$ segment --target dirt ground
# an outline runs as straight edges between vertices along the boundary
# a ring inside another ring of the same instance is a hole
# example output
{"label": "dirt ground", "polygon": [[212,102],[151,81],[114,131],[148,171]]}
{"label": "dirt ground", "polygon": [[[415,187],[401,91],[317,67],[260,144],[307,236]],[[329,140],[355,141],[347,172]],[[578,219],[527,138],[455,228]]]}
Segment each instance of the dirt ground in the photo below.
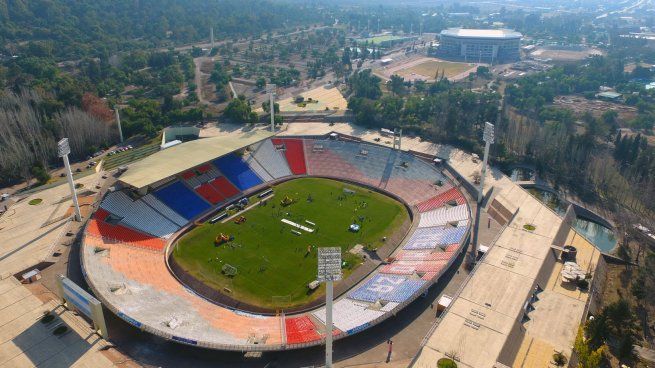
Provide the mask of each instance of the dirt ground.
{"label": "dirt ground", "polygon": [[585,59],[589,56],[596,55],[603,55],[602,51],[597,49],[589,48],[582,49],[578,51],[576,50],[567,50],[541,47],[534,50],[530,55],[533,57],[543,59],[551,59],[554,61],[576,61]]}
{"label": "dirt ground", "polygon": [[470,72],[474,72],[477,68],[478,64],[445,61],[436,58],[422,57],[419,56],[391,63],[391,65],[383,66],[375,70],[375,73],[388,80],[394,74],[401,76],[408,81],[420,80],[433,81],[438,70],[440,75],[442,71],[447,79],[454,81],[460,80],[467,77]]}
{"label": "dirt ground", "polygon": [[[639,328],[639,334],[641,338],[639,345],[651,349],[655,348],[655,300],[645,300],[639,301],[635,299],[631,291],[631,281],[638,271],[635,266],[616,264],[608,264],[606,279],[602,297],[603,305],[607,305],[622,298],[630,301],[636,311],[637,321]],[[637,263],[642,265],[646,254],[654,250],[649,250],[648,245],[636,239],[632,238],[628,243],[630,258]],[[617,360],[614,358],[610,359],[613,367],[618,367],[620,366]],[[633,367],[650,367],[645,363],[639,362]]]}
{"label": "dirt ground", "polygon": [[605,111],[612,110],[616,111],[618,114],[619,123],[628,121],[634,119],[637,115],[637,109],[634,107],[616,103],[600,100],[589,100],[582,96],[578,95],[566,95],[555,97],[553,105],[562,108],[572,109],[576,114],[581,115],[589,110],[595,117],[600,117]]}

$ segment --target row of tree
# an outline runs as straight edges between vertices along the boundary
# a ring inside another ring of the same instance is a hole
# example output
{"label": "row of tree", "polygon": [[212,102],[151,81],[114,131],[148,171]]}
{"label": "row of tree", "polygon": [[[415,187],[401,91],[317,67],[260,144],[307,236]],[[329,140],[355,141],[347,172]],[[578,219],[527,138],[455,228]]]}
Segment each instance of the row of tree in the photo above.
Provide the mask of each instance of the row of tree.
{"label": "row of tree", "polygon": [[29,90],[24,90],[17,94],[9,92],[0,95],[0,185],[6,185],[20,179],[24,180],[33,177],[35,172],[41,172],[57,160],[57,141],[64,136],[69,138],[72,156],[78,158],[86,156],[101,147],[107,146],[116,139],[116,129],[112,120],[105,120],[112,115],[106,106],[102,109],[97,100],[89,101],[86,105],[88,112],[72,106],[49,115],[43,105],[47,103],[39,94]]}

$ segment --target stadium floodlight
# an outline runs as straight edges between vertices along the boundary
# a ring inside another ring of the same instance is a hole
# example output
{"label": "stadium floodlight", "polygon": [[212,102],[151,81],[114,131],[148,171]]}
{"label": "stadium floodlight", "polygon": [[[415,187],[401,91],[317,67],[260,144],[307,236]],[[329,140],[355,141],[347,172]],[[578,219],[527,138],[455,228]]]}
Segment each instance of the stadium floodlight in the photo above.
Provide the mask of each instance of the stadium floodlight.
{"label": "stadium floodlight", "polygon": [[332,335],[333,325],[332,321],[333,303],[333,282],[340,280],[342,276],[341,267],[341,248],[337,247],[323,247],[318,249],[318,281],[326,283],[326,359],[325,368],[332,368]]}
{"label": "stadium floodlight", "polygon": [[478,196],[478,203],[482,203],[484,182],[486,174],[487,165],[490,145],[494,143],[495,135],[494,129],[494,125],[488,122],[485,122],[485,126],[483,134],[483,140],[485,143],[485,148],[482,168],[481,173],[480,184]]}
{"label": "stadium floodlight", "polygon": [[58,156],[62,158],[64,162],[67,177],[75,210],[75,217],[76,221],[81,221],[81,215],[76,193],[73,177],[69,161],[68,156],[70,152],[70,147],[68,138],[62,138],[58,143]]}
{"label": "stadium floodlight", "polygon": [[122,130],[121,122],[120,118],[119,109],[117,105],[115,108],[115,116],[117,124],[120,140],[121,143],[125,142],[124,141]]}
{"label": "stadium floodlight", "polygon": [[274,84],[268,84],[267,86],[267,90],[269,94],[269,108],[270,114],[271,128],[271,132],[274,133],[275,131],[274,107],[274,100],[276,85]]}

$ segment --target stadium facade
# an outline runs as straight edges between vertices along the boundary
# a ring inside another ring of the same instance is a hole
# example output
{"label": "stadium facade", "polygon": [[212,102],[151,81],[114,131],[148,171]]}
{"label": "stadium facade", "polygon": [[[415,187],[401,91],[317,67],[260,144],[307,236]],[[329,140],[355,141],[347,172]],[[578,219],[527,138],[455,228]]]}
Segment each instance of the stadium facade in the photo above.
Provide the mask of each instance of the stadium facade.
{"label": "stadium facade", "polygon": [[522,34],[513,30],[499,29],[474,29],[450,28],[440,32],[440,43],[437,53],[438,56],[451,59],[462,60],[468,62],[481,62],[496,63],[513,62],[520,59],[520,46]]}

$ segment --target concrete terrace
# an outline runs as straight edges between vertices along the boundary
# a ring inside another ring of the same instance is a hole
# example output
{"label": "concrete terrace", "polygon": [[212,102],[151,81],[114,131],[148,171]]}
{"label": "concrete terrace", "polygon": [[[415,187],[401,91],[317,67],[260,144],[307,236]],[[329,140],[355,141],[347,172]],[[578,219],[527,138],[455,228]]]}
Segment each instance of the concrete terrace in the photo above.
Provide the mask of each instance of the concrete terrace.
{"label": "concrete terrace", "polygon": [[[14,196],[20,200],[10,206],[6,213],[0,215],[0,277],[7,276],[47,260],[52,255],[55,244],[68,231],[68,221],[72,213],[70,197],[70,191],[68,185],[60,185],[24,197]],[[77,191],[82,194],[89,188],[93,189],[99,178],[99,174],[94,174],[76,181],[84,186]],[[30,206],[29,202],[35,199],[42,199],[42,203]],[[83,210],[88,210],[88,205],[84,206],[84,201],[80,198],[80,205]]]}
{"label": "concrete terrace", "polygon": [[[66,310],[43,288],[21,285],[15,278],[11,277],[0,281],[0,367],[114,367],[112,352],[98,350],[109,345],[92,331],[88,325],[71,312]],[[47,324],[40,323],[40,319],[47,310],[56,316],[55,320]],[[65,325],[69,328],[69,332],[59,336],[53,335],[52,330],[61,324]],[[135,365],[128,363],[119,366],[128,367]]]}

